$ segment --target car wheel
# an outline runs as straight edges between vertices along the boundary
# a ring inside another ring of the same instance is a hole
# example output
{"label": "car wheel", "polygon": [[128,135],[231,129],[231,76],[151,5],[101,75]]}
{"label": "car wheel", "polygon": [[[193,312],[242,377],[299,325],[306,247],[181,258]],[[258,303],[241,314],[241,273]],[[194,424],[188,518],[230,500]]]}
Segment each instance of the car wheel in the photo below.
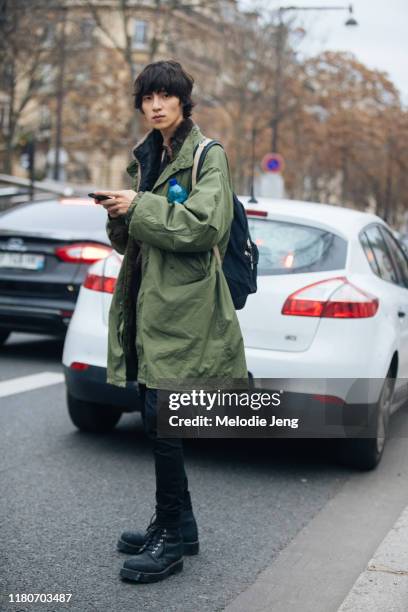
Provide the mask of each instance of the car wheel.
{"label": "car wheel", "polygon": [[85,432],[102,433],[111,431],[119,421],[122,413],[119,409],[113,406],[89,402],[77,399],[67,392],[67,402],[69,415],[74,425],[80,430]]}
{"label": "car wheel", "polygon": [[373,418],[373,437],[357,438],[352,438],[341,441],[341,456],[342,462],[349,466],[362,470],[370,470],[375,468],[379,463],[383,454],[387,435],[395,382],[391,372],[389,371],[383,385]]}
{"label": "car wheel", "polygon": [[0,328],[0,346],[4,344],[10,335],[12,333],[8,330],[1,330]]}

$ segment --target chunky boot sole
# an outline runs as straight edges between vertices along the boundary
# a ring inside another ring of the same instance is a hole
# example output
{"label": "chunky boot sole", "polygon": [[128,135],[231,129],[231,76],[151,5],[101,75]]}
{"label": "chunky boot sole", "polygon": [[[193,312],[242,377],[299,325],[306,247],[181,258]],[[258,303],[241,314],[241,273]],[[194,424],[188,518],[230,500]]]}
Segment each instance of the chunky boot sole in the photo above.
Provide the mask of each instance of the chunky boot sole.
{"label": "chunky boot sole", "polygon": [[130,569],[126,568],[122,568],[120,571],[120,577],[124,579],[139,583],[148,583],[160,581],[164,579],[173,574],[181,572],[183,569],[183,561],[184,560],[180,559],[169,566],[161,572],[153,573],[148,573]]}
{"label": "chunky boot sole", "polygon": [[[142,547],[130,544],[120,538],[117,544],[117,550],[120,552],[130,554],[137,554],[142,551]],[[192,556],[199,554],[199,542],[198,540],[194,542],[183,542],[184,550],[184,555]]]}

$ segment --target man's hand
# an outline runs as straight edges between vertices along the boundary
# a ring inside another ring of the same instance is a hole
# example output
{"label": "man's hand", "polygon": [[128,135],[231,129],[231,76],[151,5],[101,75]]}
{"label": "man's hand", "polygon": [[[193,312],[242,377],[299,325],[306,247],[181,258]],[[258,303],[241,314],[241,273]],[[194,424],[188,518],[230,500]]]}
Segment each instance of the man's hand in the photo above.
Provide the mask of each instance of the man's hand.
{"label": "man's hand", "polygon": [[103,191],[96,191],[94,195],[102,194],[110,196],[110,199],[101,201],[93,200],[97,204],[102,205],[111,217],[116,218],[126,214],[130,205],[137,194],[134,190],[109,191],[105,190]]}

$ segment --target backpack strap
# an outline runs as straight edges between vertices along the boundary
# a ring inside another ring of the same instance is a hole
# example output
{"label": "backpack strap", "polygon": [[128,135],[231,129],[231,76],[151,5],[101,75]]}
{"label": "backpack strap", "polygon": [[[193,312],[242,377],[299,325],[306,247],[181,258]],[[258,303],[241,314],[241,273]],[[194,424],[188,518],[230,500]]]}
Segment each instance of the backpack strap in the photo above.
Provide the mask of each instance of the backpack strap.
{"label": "backpack strap", "polygon": [[196,186],[198,169],[200,163],[203,152],[206,146],[214,141],[208,138],[204,138],[199,144],[195,151],[194,156],[192,172],[192,188]]}
{"label": "backpack strap", "polygon": [[218,262],[220,266],[222,266],[222,262],[220,252],[217,244],[213,247],[213,251]]}
{"label": "backpack strap", "polygon": [[[192,172],[192,188],[194,188],[197,182],[197,178],[198,172],[202,165],[203,159],[208,149],[212,146],[216,144],[222,146],[218,141],[207,138],[204,138],[199,144],[195,151],[194,156]],[[222,266],[222,262],[220,253],[218,245],[215,245],[212,249],[217,260],[220,266]]]}

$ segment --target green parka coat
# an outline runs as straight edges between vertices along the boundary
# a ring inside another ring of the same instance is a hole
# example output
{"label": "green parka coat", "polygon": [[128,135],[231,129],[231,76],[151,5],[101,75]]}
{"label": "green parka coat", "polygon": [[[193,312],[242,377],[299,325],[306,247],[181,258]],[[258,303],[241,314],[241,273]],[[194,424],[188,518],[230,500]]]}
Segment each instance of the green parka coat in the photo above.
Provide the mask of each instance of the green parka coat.
{"label": "green parka coat", "polygon": [[[230,176],[225,153],[221,147],[215,146],[208,151],[196,185],[191,189],[191,176],[195,148],[204,138],[197,125],[189,119],[181,123],[182,144],[167,167],[157,177],[162,150],[162,136],[158,130],[152,130],[134,149],[135,158],[126,169],[133,178],[133,189],[138,192],[127,215],[108,220],[107,231],[113,247],[124,256],[113,297],[109,315],[108,364],[107,382],[124,387],[129,380],[137,380],[151,388],[169,389],[169,381],[181,382],[198,378],[205,383],[212,379],[248,379],[242,335],[226,280],[212,249],[217,244],[222,258],[226,250],[233,214],[233,202]],[[167,197],[169,179],[174,177],[190,193],[184,204],[169,204]]]}

